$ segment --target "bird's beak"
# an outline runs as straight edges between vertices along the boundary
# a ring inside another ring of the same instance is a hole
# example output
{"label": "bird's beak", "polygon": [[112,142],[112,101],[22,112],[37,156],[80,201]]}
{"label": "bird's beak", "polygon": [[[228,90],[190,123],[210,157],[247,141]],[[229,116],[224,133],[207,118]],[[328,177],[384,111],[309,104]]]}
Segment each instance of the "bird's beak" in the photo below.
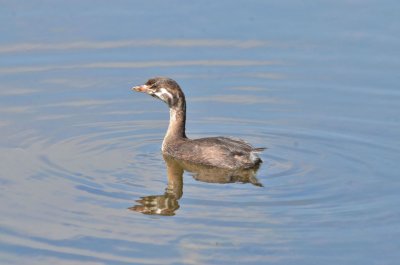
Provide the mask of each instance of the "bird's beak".
{"label": "bird's beak", "polygon": [[140,86],[136,86],[132,87],[133,92],[134,91],[148,93],[149,91],[150,86],[146,85],[138,85]]}

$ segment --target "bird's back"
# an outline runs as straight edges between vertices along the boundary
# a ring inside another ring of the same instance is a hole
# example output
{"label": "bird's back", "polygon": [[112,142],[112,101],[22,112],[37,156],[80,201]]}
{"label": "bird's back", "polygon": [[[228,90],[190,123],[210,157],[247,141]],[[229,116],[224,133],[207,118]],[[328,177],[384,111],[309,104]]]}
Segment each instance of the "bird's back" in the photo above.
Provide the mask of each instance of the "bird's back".
{"label": "bird's back", "polygon": [[251,168],[256,166],[262,162],[257,153],[265,149],[266,148],[255,148],[241,139],[237,139],[226,137],[209,137],[211,138],[186,139],[169,144],[164,152],[172,156],[188,161],[200,164],[231,169],[246,168]]}

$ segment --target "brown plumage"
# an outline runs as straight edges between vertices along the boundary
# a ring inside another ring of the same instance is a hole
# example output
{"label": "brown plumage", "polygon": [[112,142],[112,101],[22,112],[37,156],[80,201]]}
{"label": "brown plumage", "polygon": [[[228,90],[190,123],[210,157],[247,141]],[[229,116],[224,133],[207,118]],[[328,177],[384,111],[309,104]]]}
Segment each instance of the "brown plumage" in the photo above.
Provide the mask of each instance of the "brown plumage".
{"label": "brown plumage", "polygon": [[186,137],[185,127],[186,119],[186,102],[184,94],[178,84],[173,79],[162,77],[158,77],[147,80],[146,84],[133,87],[133,90],[146,93],[163,101],[170,107],[170,120],[168,128],[162,144],[162,153],[187,161],[200,164],[217,167],[230,169],[251,168],[259,165],[262,161],[257,154],[266,148],[255,148],[246,142],[240,139],[225,137],[214,137],[195,139],[190,139]]}

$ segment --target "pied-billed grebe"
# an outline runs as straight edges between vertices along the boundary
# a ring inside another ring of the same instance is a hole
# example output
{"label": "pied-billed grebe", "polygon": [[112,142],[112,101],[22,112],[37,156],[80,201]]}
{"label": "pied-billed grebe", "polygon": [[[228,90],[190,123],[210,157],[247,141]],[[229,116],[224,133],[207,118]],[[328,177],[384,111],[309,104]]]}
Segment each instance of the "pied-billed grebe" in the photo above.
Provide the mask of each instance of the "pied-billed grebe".
{"label": "pied-billed grebe", "polygon": [[170,107],[170,119],[168,128],[162,144],[162,152],[173,157],[195,163],[211,166],[230,169],[251,168],[259,165],[262,161],[257,154],[266,148],[255,148],[241,139],[236,139],[225,137],[214,137],[195,139],[190,139],[186,137],[185,129],[186,115],[186,103],[184,94],[177,82],[169,78],[163,77],[156,77],[150,79],[143,85],[132,87],[133,90],[146,93],[163,101]]}

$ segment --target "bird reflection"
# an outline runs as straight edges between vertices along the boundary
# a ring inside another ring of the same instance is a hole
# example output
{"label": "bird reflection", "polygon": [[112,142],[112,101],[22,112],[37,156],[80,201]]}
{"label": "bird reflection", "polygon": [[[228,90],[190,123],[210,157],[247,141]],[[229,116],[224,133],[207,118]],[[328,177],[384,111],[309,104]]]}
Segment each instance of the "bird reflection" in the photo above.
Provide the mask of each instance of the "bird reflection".
{"label": "bird reflection", "polygon": [[250,183],[256,186],[263,187],[256,177],[258,166],[250,169],[245,169],[231,170],[212,167],[196,164],[176,159],[167,155],[163,155],[166,164],[167,170],[168,183],[164,195],[154,195],[142,197],[135,202],[139,203],[129,208],[131,210],[145,214],[152,215],[159,215],[170,216],[175,215],[175,211],[179,208],[179,200],[182,196],[183,192],[183,175],[184,171],[190,172],[195,180],[210,183]]}

